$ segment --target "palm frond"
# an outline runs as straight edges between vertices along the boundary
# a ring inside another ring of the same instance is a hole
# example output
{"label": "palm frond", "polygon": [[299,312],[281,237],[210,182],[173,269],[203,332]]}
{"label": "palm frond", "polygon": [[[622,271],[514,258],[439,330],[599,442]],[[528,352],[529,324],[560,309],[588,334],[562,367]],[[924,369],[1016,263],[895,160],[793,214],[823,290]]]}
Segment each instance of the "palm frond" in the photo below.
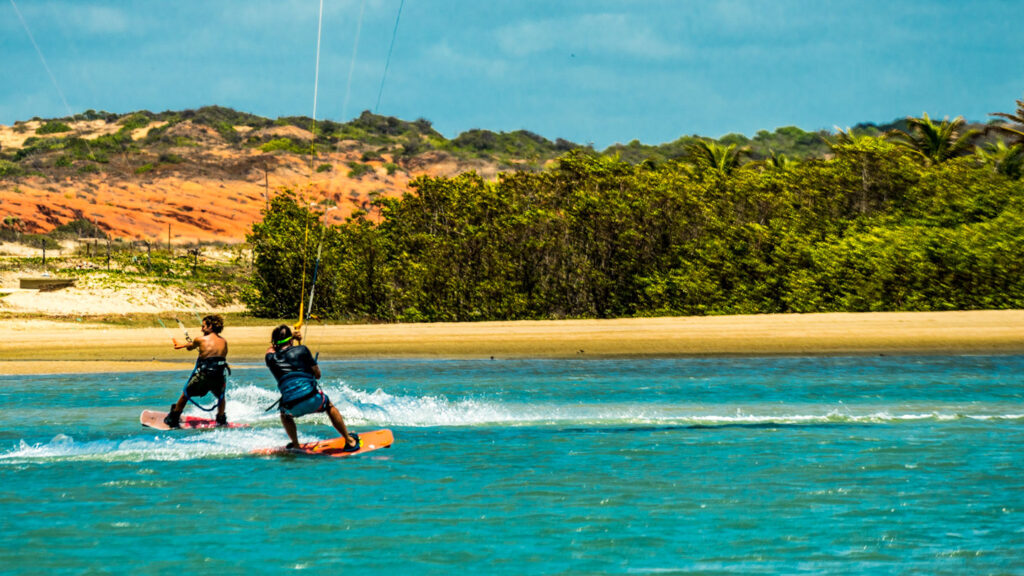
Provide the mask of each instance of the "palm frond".
{"label": "palm frond", "polygon": [[951,121],[946,118],[936,124],[926,113],[920,118],[907,117],[907,131],[895,129],[885,134],[892,142],[913,152],[929,164],[937,164],[965,154],[970,150],[973,140],[980,132],[973,129],[963,130],[967,123],[961,115]]}

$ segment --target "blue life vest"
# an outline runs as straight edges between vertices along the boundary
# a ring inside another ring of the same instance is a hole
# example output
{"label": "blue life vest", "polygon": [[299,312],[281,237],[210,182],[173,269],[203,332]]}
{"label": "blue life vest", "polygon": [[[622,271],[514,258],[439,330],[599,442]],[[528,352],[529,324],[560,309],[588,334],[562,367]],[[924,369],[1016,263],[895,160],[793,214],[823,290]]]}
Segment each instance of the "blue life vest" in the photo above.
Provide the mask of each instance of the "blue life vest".
{"label": "blue life vest", "polygon": [[298,404],[315,395],[319,392],[316,381],[311,374],[300,372],[292,372],[284,375],[278,383],[278,387],[281,394],[281,406],[287,410]]}

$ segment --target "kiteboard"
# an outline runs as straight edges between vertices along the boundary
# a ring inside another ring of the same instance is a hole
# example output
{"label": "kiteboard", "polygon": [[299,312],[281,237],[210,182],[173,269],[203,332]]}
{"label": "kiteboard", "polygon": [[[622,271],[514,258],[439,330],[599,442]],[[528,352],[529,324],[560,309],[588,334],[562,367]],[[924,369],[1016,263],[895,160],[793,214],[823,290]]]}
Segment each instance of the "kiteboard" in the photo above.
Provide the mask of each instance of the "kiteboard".
{"label": "kiteboard", "polygon": [[[218,426],[215,420],[193,416],[182,416],[180,419],[180,429],[187,429],[232,428],[248,427],[248,424],[230,423],[222,426]],[[140,414],[140,422],[143,426],[161,430],[171,430],[171,427],[164,423],[164,419],[168,413],[159,411],[145,410]]]}
{"label": "kiteboard", "polygon": [[394,443],[393,433],[389,429],[373,430],[356,434],[359,440],[359,450],[345,452],[346,440],[340,437],[314,442],[301,444],[295,448],[282,447],[266,448],[255,450],[252,454],[263,455],[303,455],[341,457],[347,457],[362,454],[383,448],[388,448]]}

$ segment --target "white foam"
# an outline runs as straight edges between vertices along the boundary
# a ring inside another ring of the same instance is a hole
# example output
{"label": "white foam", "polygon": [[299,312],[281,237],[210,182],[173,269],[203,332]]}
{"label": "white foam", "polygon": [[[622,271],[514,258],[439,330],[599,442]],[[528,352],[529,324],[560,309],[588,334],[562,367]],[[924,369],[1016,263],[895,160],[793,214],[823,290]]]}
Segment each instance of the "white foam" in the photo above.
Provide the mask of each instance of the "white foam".
{"label": "white foam", "polygon": [[[534,426],[555,427],[580,426],[613,428],[619,426],[720,426],[753,425],[912,424],[927,422],[1023,420],[1020,413],[999,414],[994,406],[951,406],[891,407],[812,404],[765,404],[731,408],[700,404],[676,405],[625,403],[516,403],[484,398],[450,399],[442,395],[398,395],[380,388],[364,391],[339,381],[324,388],[349,425],[357,430],[384,427],[473,427]],[[127,437],[80,442],[62,433],[47,442],[32,444],[23,441],[0,457],[3,462],[34,461],[42,459],[75,460],[177,460],[197,458],[238,457],[256,449],[283,445],[287,441],[276,410],[266,411],[278,398],[278,391],[253,385],[242,385],[229,390],[227,410],[231,422],[248,424],[249,428],[217,429],[198,432],[164,432],[142,428]],[[299,423],[300,440],[307,441],[337,436],[325,415],[319,414],[302,417]],[[185,413],[210,416],[191,406]]]}

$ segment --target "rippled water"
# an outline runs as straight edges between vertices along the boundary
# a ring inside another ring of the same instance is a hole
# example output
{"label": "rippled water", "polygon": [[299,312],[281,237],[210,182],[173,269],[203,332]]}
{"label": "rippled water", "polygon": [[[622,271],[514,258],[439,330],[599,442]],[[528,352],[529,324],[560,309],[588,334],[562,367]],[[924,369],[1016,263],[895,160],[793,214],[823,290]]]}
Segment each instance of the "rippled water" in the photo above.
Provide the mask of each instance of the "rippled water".
{"label": "rippled water", "polygon": [[[263,412],[276,398],[270,374],[260,366],[236,366],[228,394],[228,415],[251,428],[162,433],[138,426],[141,409],[167,409],[189,372],[0,377],[0,572],[6,574],[167,573],[177,569],[232,574],[331,569],[351,574],[448,574],[473,570],[483,574],[617,573],[632,574],[1024,574],[1024,357],[862,357],[838,358],[325,362],[325,388],[355,430],[391,427],[397,440],[393,448],[350,459],[255,457],[249,451],[287,441],[275,415]],[[323,416],[299,419],[304,440],[334,436]]]}

